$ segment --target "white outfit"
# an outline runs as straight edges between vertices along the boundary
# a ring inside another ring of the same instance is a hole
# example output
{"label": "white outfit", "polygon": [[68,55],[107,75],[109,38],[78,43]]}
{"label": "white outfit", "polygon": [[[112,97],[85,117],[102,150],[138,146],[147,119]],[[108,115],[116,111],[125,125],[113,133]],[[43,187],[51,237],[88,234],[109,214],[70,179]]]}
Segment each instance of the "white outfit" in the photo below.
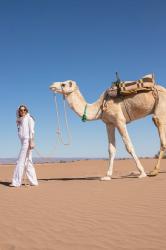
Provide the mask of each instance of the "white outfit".
{"label": "white outfit", "polygon": [[38,183],[35,171],[32,160],[32,150],[29,149],[29,142],[34,136],[34,121],[32,117],[27,113],[25,116],[17,119],[18,133],[21,143],[21,148],[17,162],[17,164],[15,168],[12,181],[12,185],[15,186],[21,186],[24,172],[25,172],[31,185],[38,185]]}

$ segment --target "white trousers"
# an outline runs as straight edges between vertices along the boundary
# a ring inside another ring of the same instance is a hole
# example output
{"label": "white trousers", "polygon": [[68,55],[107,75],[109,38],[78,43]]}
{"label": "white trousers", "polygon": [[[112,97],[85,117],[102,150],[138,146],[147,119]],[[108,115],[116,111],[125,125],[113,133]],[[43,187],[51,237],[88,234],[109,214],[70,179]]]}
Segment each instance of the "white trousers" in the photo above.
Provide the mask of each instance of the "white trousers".
{"label": "white trousers", "polygon": [[21,186],[24,173],[25,173],[31,185],[38,185],[38,183],[34,166],[33,167],[32,156],[32,150],[29,150],[29,139],[21,139],[21,148],[17,162],[14,172],[12,181],[12,185],[15,186]]}

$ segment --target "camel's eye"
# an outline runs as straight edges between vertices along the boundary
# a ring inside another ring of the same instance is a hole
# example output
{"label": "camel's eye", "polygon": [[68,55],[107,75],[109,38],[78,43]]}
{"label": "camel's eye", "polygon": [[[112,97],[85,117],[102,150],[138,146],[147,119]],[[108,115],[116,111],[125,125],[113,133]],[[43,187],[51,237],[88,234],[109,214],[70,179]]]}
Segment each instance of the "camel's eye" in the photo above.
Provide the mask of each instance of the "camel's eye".
{"label": "camel's eye", "polygon": [[70,80],[69,85],[71,88],[72,86],[72,82]]}
{"label": "camel's eye", "polygon": [[64,82],[63,84],[62,82],[61,87],[64,88],[65,86]]}

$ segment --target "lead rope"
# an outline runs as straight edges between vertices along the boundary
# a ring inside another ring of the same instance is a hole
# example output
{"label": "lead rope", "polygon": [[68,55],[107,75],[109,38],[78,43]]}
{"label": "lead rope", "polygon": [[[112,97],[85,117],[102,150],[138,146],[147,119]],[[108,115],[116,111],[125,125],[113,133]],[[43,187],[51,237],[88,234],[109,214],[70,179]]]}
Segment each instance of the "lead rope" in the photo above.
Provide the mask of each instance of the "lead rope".
{"label": "lead rope", "polygon": [[[63,107],[64,111],[65,123],[66,128],[68,137],[67,143],[65,143],[62,137],[62,135],[60,123],[60,119],[58,107],[56,96],[54,93],[55,111],[56,109],[57,123],[58,125],[57,126],[56,133],[58,137],[59,140],[63,145],[68,146],[71,144],[71,135],[68,123],[66,108],[66,103],[64,95],[63,97]],[[49,156],[46,156],[42,153],[35,147],[33,150],[34,150],[37,155],[41,158],[45,159],[45,160],[49,159]],[[26,182],[25,177],[25,173],[24,175],[24,179],[23,177],[24,183]],[[51,158],[51,154],[49,154],[50,156]]]}
{"label": "lead rope", "polygon": [[66,108],[66,104],[65,97],[63,94],[63,107],[64,111],[65,123],[67,134],[67,142],[65,143],[62,137],[61,127],[60,122],[60,118],[59,114],[58,105],[56,97],[56,94],[54,94],[54,100],[56,113],[57,119],[57,126],[56,133],[58,136],[59,141],[63,144],[63,145],[68,146],[71,144],[71,135],[68,123]]}
{"label": "lead rope", "polygon": [[[55,111],[56,109],[57,123],[58,125],[57,126],[56,133],[58,137],[59,140],[63,145],[68,146],[71,144],[71,135],[68,123],[66,108],[66,104],[65,97],[63,97],[64,102],[63,103],[64,114],[65,120],[65,124],[67,132],[68,138],[68,139],[67,143],[64,143],[64,141],[62,137],[62,135],[60,123],[60,119],[58,107],[56,96],[54,93]],[[45,159],[46,161],[48,158],[48,161],[51,156],[52,158],[52,154],[50,152],[49,156],[46,156],[37,149],[37,147],[36,147],[33,149],[37,155],[41,158]],[[56,149],[54,147],[54,149],[52,151]],[[58,145],[54,146],[57,147],[57,146]]]}

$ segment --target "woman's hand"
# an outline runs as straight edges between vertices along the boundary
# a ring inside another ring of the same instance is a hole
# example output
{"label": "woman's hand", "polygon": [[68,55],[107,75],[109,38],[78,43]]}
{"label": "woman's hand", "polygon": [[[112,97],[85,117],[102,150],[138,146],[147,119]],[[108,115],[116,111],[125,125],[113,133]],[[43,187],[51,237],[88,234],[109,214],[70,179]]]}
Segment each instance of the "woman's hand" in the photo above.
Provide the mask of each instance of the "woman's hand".
{"label": "woman's hand", "polygon": [[29,141],[29,147],[30,149],[34,149],[35,145],[34,138],[31,138]]}

